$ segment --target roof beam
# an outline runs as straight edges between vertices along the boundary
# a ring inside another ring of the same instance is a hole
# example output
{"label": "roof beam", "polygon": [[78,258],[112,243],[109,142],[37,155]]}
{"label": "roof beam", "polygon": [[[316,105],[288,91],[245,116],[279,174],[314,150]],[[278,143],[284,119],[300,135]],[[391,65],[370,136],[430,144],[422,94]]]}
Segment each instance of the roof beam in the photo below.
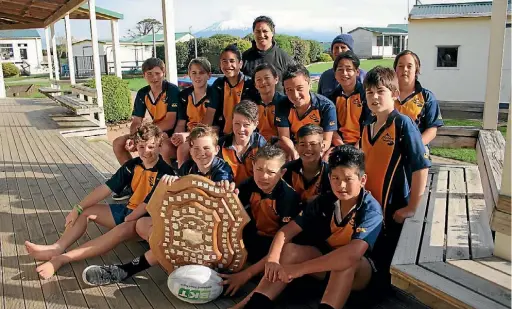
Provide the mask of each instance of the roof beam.
{"label": "roof beam", "polygon": [[30,17],[26,16],[22,16],[4,13],[2,12],[0,12],[0,18],[5,18],[22,23],[31,22],[43,22],[43,20]]}
{"label": "roof beam", "polygon": [[55,1],[38,2],[31,4],[24,3],[20,3],[16,1],[10,0],[2,0],[0,1],[4,6],[8,7],[12,7],[15,6],[19,7],[19,11],[25,9],[29,7],[41,9],[46,10],[53,11],[61,5],[61,3],[55,3]]}
{"label": "roof beam", "polygon": [[47,18],[44,23],[45,27],[53,23],[58,20],[62,19],[67,14],[74,11],[79,7],[86,1],[84,0],[69,0],[69,1],[54,13]]}
{"label": "roof beam", "polygon": [[43,23],[42,22],[38,22],[36,23],[29,23],[9,24],[0,24],[0,30],[7,30],[24,29],[43,28],[45,27]]}

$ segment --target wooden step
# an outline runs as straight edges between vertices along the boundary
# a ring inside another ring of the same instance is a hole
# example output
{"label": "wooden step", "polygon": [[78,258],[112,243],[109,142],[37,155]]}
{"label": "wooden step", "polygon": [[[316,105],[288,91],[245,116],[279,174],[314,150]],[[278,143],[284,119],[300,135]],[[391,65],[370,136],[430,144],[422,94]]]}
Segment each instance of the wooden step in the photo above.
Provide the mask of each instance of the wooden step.
{"label": "wooden step", "polygon": [[78,98],[72,95],[63,95],[54,97],[57,102],[65,107],[74,111],[76,115],[88,115],[92,113],[102,112],[102,109],[95,104],[92,104],[87,101]]}

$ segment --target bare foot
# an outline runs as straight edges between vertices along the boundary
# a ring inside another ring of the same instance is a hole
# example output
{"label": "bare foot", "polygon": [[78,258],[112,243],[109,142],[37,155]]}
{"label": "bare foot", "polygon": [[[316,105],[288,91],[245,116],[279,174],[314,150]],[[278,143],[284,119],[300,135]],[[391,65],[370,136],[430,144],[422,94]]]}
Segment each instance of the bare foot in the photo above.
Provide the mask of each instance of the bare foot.
{"label": "bare foot", "polygon": [[251,295],[252,297],[252,291],[250,294],[246,296],[243,300],[228,309],[240,309],[244,308],[246,304],[247,304],[250,299]]}
{"label": "bare foot", "polygon": [[54,275],[63,264],[58,257],[54,257],[49,261],[42,264],[36,268],[36,270],[40,276],[40,277],[44,279],[48,279]]}
{"label": "bare foot", "polygon": [[60,248],[57,244],[49,245],[40,245],[34,244],[28,241],[25,241],[25,246],[29,255],[33,257],[34,259],[43,261],[47,261],[58,255],[62,254],[62,250]]}

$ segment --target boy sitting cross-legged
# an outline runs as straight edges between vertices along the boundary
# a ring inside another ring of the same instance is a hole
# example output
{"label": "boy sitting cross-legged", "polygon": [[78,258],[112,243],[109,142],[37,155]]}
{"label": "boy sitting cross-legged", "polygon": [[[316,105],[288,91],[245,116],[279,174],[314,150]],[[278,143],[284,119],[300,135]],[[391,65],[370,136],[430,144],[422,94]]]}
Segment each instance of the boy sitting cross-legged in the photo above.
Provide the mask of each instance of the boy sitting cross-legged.
{"label": "boy sitting cross-legged", "polygon": [[[126,162],[106,183],[96,188],[73,208],[71,212],[66,218],[66,229],[61,237],[56,243],[49,245],[37,245],[26,241],[25,245],[30,255],[37,260],[49,261],[37,267],[37,271],[41,277],[46,279],[50,277],[64,264],[100,255],[112,249],[121,242],[136,236],[136,220],[146,214],[146,204],[149,200],[161,177],[166,174],[173,175],[173,170],[163,159],[160,155],[160,150],[162,142],[162,131],[154,124],[146,123],[139,127],[133,137],[139,156]],[[64,253],[65,250],[85,233],[89,220],[110,229],[107,233],[82,245],[76,249]],[[113,192],[119,193],[122,189],[129,185],[134,192],[127,205],[117,204],[105,204],[99,203]]]}
{"label": "boy sitting cross-legged", "polygon": [[[325,309],[342,308],[352,290],[363,290],[369,283],[375,270],[374,265],[369,255],[381,230],[383,218],[381,207],[371,194],[363,189],[367,178],[364,169],[364,153],[349,144],[335,147],[329,157],[330,172],[329,177],[333,192],[337,199],[335,202],[327,201],[321,196],[308,205],[302,214],[278,231],[272,244],[265,266],[265,275],[246,303],[244,308],[273,308],[273,301],[284,289],[290,281],[304,275],[321,273],[326,275],[328,283],[319,307]],[[316,247],[294,244],[290,242],[301,232],[315,240]],[[240,308],[245,305],[242,301],[236,308]]]}
{"label": "boy sitting cross-legged", "polygon": [[266,143],[265,139],[259,133],[255,131],[258,124],[258,108],[256,104],[247,100],[243,100],[234,107],[233,113],[232,126],[233,132],[222,137],[219,141],[220,150],[219,157],[223,158],[230,166],[233,171],[236,185],[239,186],[242,181],[253,175],[253,166],[255,155],[259,148],[263,147]]}
{"label": "boy sitting cross-legged", "polygon": [[296,160],[288,162],[284,167],[286,171],[283,178],[301,197],[302,202],[307,202],[312,200],[320,194],[327,194],[330,189],[328,174],[328,163],[322,160],[322,153],[323,131],[321,127],[311,124],[307,124],[299,129],[297,133],[297,140],[296,149],[300,158]]}
{"label": "boy sitting cross-legged", "polygon": [[[183,164],[179,170],[179,176],[184,176],[190,174],[200,175],[208,178],[220,185],[224,186],[226,190],[234,191],[233,174],[228,164],[223,160],[216,156],[219,150],[217,133],[210,127],[198,125],[190,133],[189,142],[191,159]],[[90,285],[103,285],[120,282],[125,279],[158,263],[157,259],[151,250],[130,262],[122,265],[107,265],[101,266],[93,265],[86,268],[83,273],[84,282]],[[148,241],[151,234],[152,226],[151,217],[146,217],[138,220],[136,226],[136,231],[139,236]],[[163,177],[161,180],[169,184],[175,181],[179,178],[170,174]]]}

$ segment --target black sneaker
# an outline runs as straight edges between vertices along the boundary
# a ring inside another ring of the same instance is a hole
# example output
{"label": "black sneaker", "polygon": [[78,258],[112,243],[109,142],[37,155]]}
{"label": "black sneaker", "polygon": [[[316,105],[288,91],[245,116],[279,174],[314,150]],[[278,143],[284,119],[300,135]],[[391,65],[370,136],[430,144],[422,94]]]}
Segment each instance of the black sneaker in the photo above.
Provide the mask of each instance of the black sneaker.
{"label": "black sneaker", "polygon": [[84,269],[82,275],[83,281],[87,284],[91,286],[96,286],[112,284],[121,282],[128,277],[127,273],[117,265],[105,265],[101,266],[95,265],[91,265]]}
{"label": "black sneaker", "polygon": [[120,201],[125,200],[130,198],[133,193],[130,187],[129,186],[124,189],[123,190],[121,193],[112,195],[112,199],[118,201]]}

